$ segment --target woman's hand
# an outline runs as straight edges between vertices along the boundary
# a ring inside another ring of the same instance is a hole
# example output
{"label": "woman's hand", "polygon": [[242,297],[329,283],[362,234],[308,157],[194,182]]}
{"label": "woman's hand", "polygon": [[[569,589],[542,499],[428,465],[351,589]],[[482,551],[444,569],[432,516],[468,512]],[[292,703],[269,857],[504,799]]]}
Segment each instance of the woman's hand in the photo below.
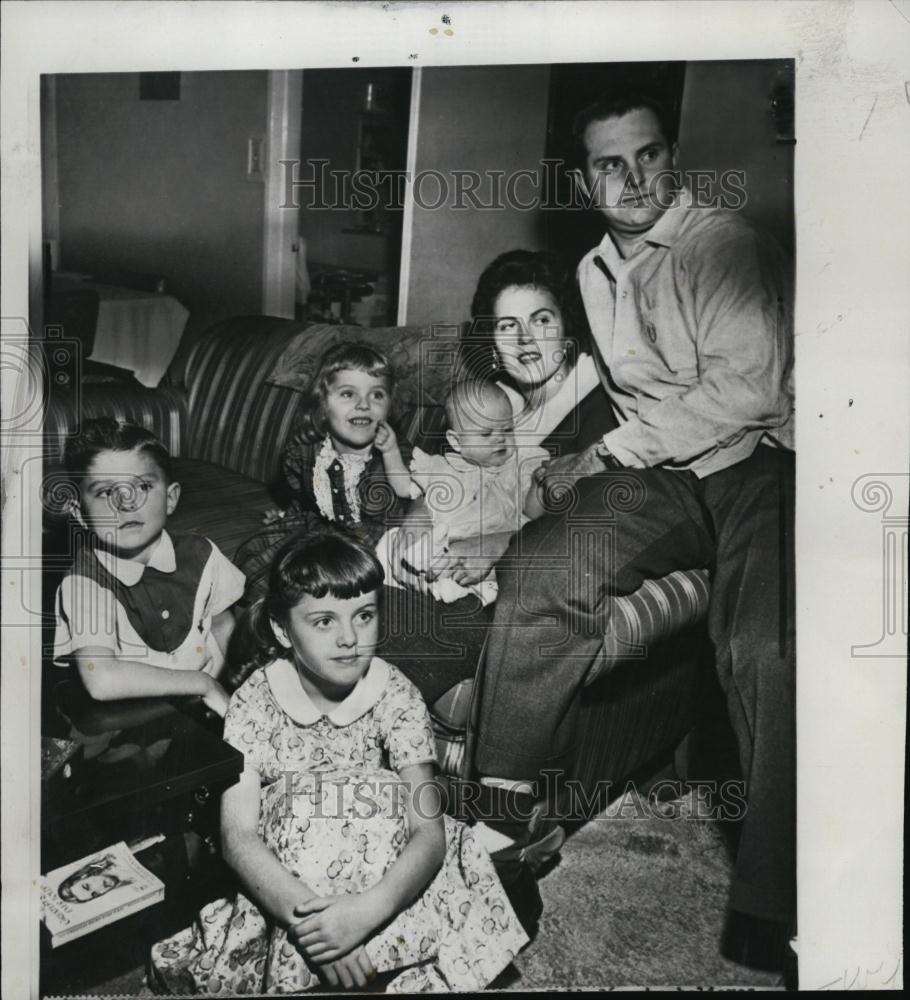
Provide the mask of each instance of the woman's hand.
{"label": "woman's hand", "polygon": [[377,432],[374,440],[374,444],[380,452],[384,454],[390,452],[397,447],[397,437],[391,425],[386,421],[380,421],[377,426]]}
{"label": "woman's hand", "polygon": [[418,499],[412,505],[403,523],[395,534],[389,549],[389,556],[392,574],[401,585],[424,593],[428,592],[428,574],[440,572],[446,554],[435,555],[434,528],[431,515],[423,499]]}
{"label": "woman's hand", "polygon": [[335,896],[316,896],[293,909],[295,917],[303,918],[288,928],[288,938],[307,959],[317,964],[332,962],[346,955],[370,936],[385,918],[376,895],[368,890],[358,894]]}
{"label": "woman's hand", "polygon": [[363,988],[376,977],[376,972],[363,946],[358,946],[349,954],[333,962],[320,966],[317,971],[326,984],[336,988],[340,987],[347,990],[357,987]]}
{"label": "woman's hand", "polygon": [[512,535],[509,531],[450,542],[448,554],[449,564],[445,573],[464,586],[469,586],[485,579],[491,572],[508,547]]}

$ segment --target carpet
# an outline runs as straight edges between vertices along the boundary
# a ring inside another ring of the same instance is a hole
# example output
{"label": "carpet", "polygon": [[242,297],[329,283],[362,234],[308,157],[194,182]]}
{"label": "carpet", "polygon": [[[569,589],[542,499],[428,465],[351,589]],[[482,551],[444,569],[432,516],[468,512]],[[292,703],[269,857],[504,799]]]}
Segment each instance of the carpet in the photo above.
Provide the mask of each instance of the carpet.
{"label": "carpet", "polygon": [[[515,991],[604,989],[614,987],[731,987],[772,988],[780,984],[781,976],[745,968],[723,959],[718,950],[732,865],[723,835],[715,823],[694,817],[691,798],[667,809],[675,818],[659,818],[634,791],[628,793],[568,837],[559,857],[539,880],[545,908],[536,937],[497,983],[499,990]],[[153,995],[145,984],[140,955],[131,969],[86,989],[73,984],[78,995],[144,997]]]}
{"label": "carpet", "polygon": [[666,810],[676,818],[659,818],[635,792],[629,792],[567,839],[557,863],[539,880],[544,907],[538,936],[515,961],[517,977],[504,988],[542,990],[667,986],[671,987],[744,986],[766,988],[779,985],[781,976],[741,967],[718,954],[732,867],[725,838],[716,823],[694,817],[691,797]]}

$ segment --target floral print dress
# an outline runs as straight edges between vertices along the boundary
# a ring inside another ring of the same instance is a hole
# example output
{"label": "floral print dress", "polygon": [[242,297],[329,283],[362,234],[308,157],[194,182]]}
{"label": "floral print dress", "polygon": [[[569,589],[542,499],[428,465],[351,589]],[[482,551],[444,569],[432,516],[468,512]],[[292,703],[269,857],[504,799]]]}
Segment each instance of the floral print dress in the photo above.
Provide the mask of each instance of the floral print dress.
{"label": "floral print dress", "polygon": [[[435,748],[427,710],[415,686],[396,668],[377,657],[350,695],[327,716],[307,700],[307,718],[290,717],[276,699],[271,681],[277,663],[256,671],[233,696],[225,721],[225,739],[244,753],[247,764],[262,776],[259,834],[285,867],[321,896],[360,892],[379,881],[407,843],[406,792],[396,772],[410,765],[435,761]],[[445,816],[446,852],[442,867],[420,897],[364,944],[377,973],[401,970],[386,987],[391,992],[466,991],[483,989],[506,967],[528,940],[505,894],[489,858],[468,827]],[[158,980],[173,991],[221,995],[303,992],[322,984],[279,927],[241,892],[235,898],[218,900],[204,907],[195,925],[154,946],[151,963]]]}

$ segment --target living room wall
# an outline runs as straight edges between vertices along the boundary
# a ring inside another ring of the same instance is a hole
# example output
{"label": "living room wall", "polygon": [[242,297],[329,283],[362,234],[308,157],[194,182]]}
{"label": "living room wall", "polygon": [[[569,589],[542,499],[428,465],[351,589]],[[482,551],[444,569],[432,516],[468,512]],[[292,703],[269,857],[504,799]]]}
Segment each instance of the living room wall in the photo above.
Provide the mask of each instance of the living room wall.
{"label": "living room wall", "polygon": [[[451,186],[453,170],[504,171],[507,176],[515,171],[536,168],[545,154],[550,67],[539,65],[516,66],[429,67],[422,70],[415,171],[439,171]],[[491,210],[454,208],[452,197],[439,209],[415,207],[411,235],[407,323],[459,322],[467,319],[479,271],[498,254],[513,248],[543,249],[541,213],[513,208]],[[428,181],[422,197],[430,205],[438,197],[435,183]],[[477,196],[484,203],[489,201],[490,185],[478,189]],[[528,188],[519,197],[529,198]]]}
{"label": "living room wall", "polygon": [[788,60],[757,60],[753,61],[691,62],[687,64],[679,133],[680,165],[684,170],[711,170],[721,174],[729,169],[745,171],[745,201],[741,210],[752,222],[769,232],[792,253],[794,248],[793,186],[794,166],[793,145],[780,130],[771,100],[792,86],[792,62]]}
{"label": "living room wall", "polygon": [[166,278],[168,288],[190,311],[188,335],[225,316],[262,311],[263,185],[246,179],[246,150],[248,135],[265,135],[268,74],[257,72],[198,72],[181,74],[179,100],[140,100],[139,73],[56,76],[60,265],[63,269],[87,272],[113,268],[155,274]]}
{"label": "living room wall", "polygon": [[[686,65],[680,116],[680,166],[685,170],[746,171],[744,214],[793,251],[793,147],[771,101],[787,91],[793,64],[784,59],[725,62],[691,62]],[[422,70],[415,171],[439,170],[452,186],[452,170],[511,171],[534,169],[545,155],[550,73],[547,65],[472,67],[429,67]],[[510,208],[498,211],[453,208],[450,202],[435,210],[415,207],[411,237],[407,322],[456,322],[466,319],[478,272],[499,252],[515,247],[539,249],[546,245],[546,213]],[[433,199],[437,189],[428,182],[423,197]]]}

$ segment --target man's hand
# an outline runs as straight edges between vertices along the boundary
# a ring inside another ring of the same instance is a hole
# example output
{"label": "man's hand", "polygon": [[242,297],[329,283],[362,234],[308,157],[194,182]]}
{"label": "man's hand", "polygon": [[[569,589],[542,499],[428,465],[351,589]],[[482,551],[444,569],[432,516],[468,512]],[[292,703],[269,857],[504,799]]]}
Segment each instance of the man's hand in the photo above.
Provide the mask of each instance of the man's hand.
{"label": "man's hand", "polygon": [[349,954],[335,961],[318,967],[318,973],[328,986],[349,990],[355,987],[363,988],[376,977],[376,972],[363,946],[358,946]]}
{"label": "man's hand", "polygon": [[541,483],[560,481],[570,481],[603,472],[605,467],[600,450],[600,442],[596,442],[584,451],[577,453],[563,456],[548,462],[535,471],[534,478],[536,482]]}
{"label": "man's hand", "polygon": [[336,896],[316,896],[304,903],[294,907],[294,915],[303,919],[288,929],[288,937],[307,959],[318,964],[333,962],[350,952],[370,936],[383,919],[375,896],[368,891],[359,894]]}
{"label": "man's hand", "polygon": [[391,425],[386,421],[381,421],[377,426],[377,432],[374,440],[374,444],[380,452],[384,454],[390,452],[397,447],[397,437]]}

